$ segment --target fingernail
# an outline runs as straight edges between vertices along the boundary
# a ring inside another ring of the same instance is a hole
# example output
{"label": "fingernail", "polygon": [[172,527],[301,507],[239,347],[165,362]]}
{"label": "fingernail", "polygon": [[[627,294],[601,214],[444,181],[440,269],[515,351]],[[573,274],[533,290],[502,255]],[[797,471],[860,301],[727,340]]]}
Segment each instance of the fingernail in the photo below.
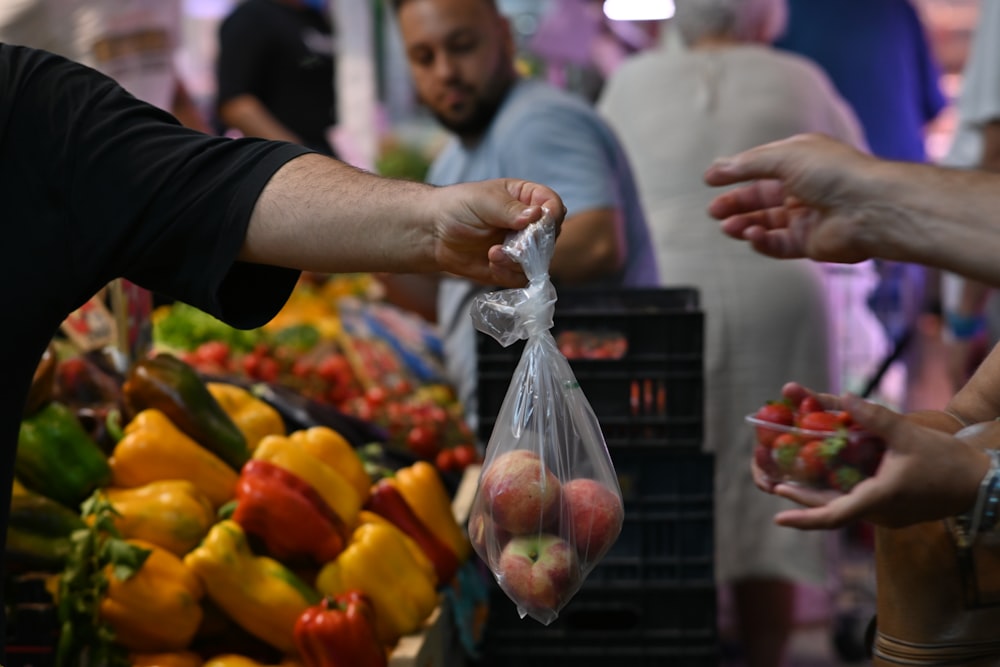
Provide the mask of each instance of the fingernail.
{"label": "fingernail", "polygon": [[729,170],[733,165],[733,161],[729,158],[716,158],[711,164],[711,169],[722,170]]}

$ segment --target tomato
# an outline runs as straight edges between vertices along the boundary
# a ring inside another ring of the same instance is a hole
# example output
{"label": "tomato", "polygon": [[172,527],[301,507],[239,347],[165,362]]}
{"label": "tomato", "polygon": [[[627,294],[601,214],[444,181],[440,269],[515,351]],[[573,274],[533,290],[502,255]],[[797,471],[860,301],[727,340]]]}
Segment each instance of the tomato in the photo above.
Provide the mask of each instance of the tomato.
{"label": "tomato", "polygon": [[458,467],[457,463],[455,450],[451,449],[443,449],[438,452],[435,458],[435,465],[439,470],[447,472],[452,470]]}
{"label": "tomato", "polygon": [[223,367],[227,366],[230,355],[230,348],[228,344],[222,341],[207,341],[198,346],[195,352],[195,357],[200,363],[212,364]]}
{"label": "tomato", "polygon": [[462,444],[453,448],[456,466],[461,469],[464,469],[478,460],[478,453],[475,447],[470,444]]}
{"label": "tomato", "polygon": [[364,393],[365,399],[373,409],[382,407],[386,402],[389,396],[389,392],[384,387],[375,385],[368,388]]}
{"label": "tomato", "polygon": [[331,384],[336,384],[347,381],[353,378],[353,374],[351,370],[349,362],[342,355],[336,354],[330,354],[322,359],[316,366],[316,373],[324,380]]}
{"label": "tomato", "polygon": [[264,357],[260,359],[257,371],[257,377],[266,382],[275,382],[278,378],[280,371],[280,366],[277,360],[270,357]]}
{"label": "tomato", "polygon": [[311,360],[307,357],[299,357],[292,363],[292,374],[297,377],[303,379],[307,379],[313,372],[313,365]]}
{"label": "tomato", "polygon": [[250,354],[243,357],[240,363],[244,374],[251,378],[256,379],[261,358],[252,354]]}
{"label": "tomato", "polygon": [[407,435],[406,443],[410,450],[419,457],[426,460],[433,460],[440,449],[440,445],[438,436],[435,430],[422,425],[412,426]]}

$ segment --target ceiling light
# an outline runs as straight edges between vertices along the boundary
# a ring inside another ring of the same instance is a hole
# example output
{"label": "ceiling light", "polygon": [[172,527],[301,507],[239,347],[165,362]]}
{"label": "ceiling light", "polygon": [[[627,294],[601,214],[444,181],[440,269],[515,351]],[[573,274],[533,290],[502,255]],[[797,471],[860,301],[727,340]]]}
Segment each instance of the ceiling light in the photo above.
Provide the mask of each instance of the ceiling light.
{"label": "ceiling light", "polygon": [[603,7],[604,14],[609,19],[619,21],[634,21],[665,20],[674,16],[675,8],[673,0],[605,0]]}

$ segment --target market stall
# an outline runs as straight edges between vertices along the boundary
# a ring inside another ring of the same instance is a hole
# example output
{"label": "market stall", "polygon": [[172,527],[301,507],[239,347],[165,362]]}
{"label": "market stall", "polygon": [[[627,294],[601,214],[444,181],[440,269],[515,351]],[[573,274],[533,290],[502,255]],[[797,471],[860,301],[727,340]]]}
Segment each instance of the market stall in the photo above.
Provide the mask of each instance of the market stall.
{"label": "market stall", "polygon": [[106,348],[84,351],[67,339],[55,341],[40,365],[20,433],[7,556],[10,571],[8,665],[174,665],[361,664],[356,656],[369,655],[372,665],[459,665],[473,634],[481,586],[463,526],[477,478],[476,449],[459,407],[438,374],[432,331],[419,321],[374,299],[369,276],[304,280],[283,312],[263,330],[239,332],[181,303],[165,307],[153,315],[153,349],[122,367]]}

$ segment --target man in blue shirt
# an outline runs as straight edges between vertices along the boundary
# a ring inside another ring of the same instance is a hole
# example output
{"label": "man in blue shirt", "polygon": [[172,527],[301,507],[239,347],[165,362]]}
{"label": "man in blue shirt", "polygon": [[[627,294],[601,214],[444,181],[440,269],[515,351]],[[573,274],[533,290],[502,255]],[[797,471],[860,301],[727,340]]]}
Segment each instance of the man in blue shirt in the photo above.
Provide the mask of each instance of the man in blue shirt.
{"label": "man in blue shirt", "polygon": [[[437,185],[504,176],[542,179],[561,194],[569,211],[549,269],[556,286],[658,286],[658,276],[647,229],[628,162],[614,135],[583,99],[538,81],[519,79],[514,66],[515,47],[510,27],[492,0],[393,0],[408,62],[419,98],[454,136],[432,165],[428,180]],[[424,296],[422,304],[409,304],[437,321],[443,335],[447,368],[473,426],[476,419],[475,331],[467,310],[473,298],[482,289],[466,281],[444,276],[429,289],[415,289],[413,284],[406,286],[411,295]]]}

